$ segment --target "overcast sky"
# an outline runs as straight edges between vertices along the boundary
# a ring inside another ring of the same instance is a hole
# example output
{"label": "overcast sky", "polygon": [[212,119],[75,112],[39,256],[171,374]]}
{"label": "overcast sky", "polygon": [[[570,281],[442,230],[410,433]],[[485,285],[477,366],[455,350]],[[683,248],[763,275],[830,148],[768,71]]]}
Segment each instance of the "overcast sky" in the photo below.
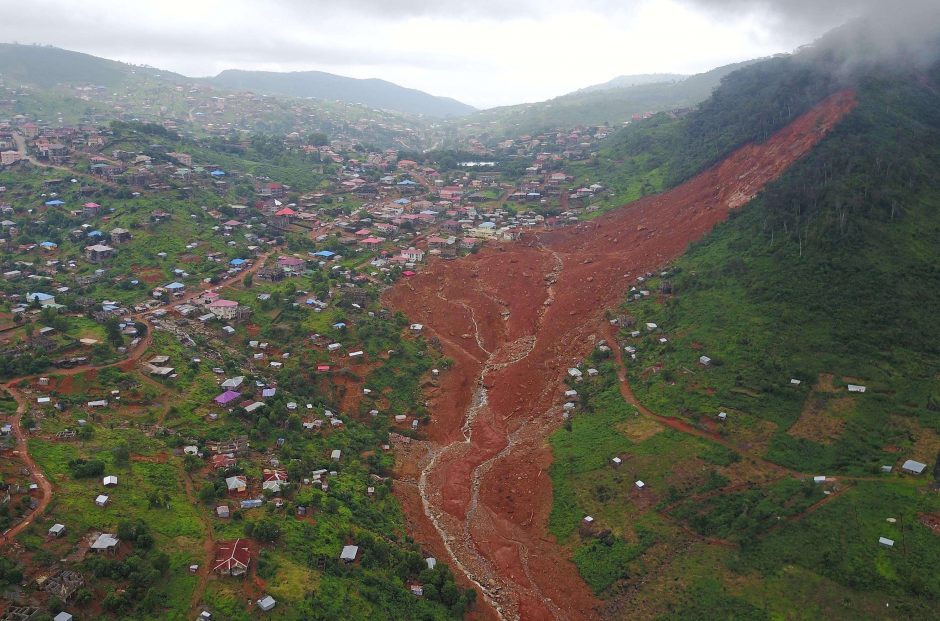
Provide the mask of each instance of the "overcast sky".
{"label": "overcast sky", "polygon": [[878,3],[874,0],[76,0],[1,0],[0,5],[0,41],[48,44],[136,64],[146,64],[192,76],[212,75],[226,68],[284,71],[319,70],[355,77],[377,77],[482,107],[542,100],[628,73],[695,73],[733,62],[792,50]]}

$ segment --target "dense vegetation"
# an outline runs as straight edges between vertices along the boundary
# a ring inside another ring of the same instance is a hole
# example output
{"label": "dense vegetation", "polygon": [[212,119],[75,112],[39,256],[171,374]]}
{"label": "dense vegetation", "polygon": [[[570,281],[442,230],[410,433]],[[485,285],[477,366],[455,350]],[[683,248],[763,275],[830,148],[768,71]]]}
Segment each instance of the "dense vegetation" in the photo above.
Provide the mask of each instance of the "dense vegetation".
{"label": "dense vegetation", "polygon": [[[657,322],[660,331],[624,341],[637,348],[636,361],[628,361],[628,377],[636,395],[649,409],[717,434],[740,452],[692,450],[699,440],[670,438],[671,433],[624,414],[616,391],[597,382],[579,389],[588,402],[606,405],[555,434],[553,533],[572,542],[581,574],[598,593],[616,603],[623,584],[642,579],[647,590],[662,581],[680,580],[684,587],[656,605],[663,619],[695,618],[854,617],[928,616],[940,600],[940,544],[924,518],[940,513],[940,503],[931,482],[897,474],[899,462],[911,458],[931,464],[937,459],[940,324],[933,315],[940,302],[940,194],[934,182],[940,172],[939,64],[927,67],[869,62],[845,69],[844,50],[821,44],[804,55],[769,60],[731,75],[701,109],[679,120],[662,116],[623,131],[601,160],[616,189],[653,191],[679,183],[745,142],[762,139],[835,89],[855,88],[859,105],[818,147],[751,203],[694,246],[664,274],[642,285],[655,293],[664,285],[670,293],[627,303],[623,311],[638,323]],[[658,570],[657,546],[628,555],[599,581],[597,573],[617,550],[635,550],[650,539],[691,548],[681,566]],[[650,509],[608,463],[614,451],[659,494],[655,513]],[[591,513],[614,537],[610,540],[574,530],[579,517]],[[666,456],[661,482],[649,475],[646,446],[654,446]],[[842,475],[835,487],[815,486],[808,479],[819,474]],[[758,456],[803,475],[780,478]],[[896,540],[894,548],[878,547],[878,536]],[[866,393],[848,393],[849,383],[866,385]],[[687,543],[690,532],[711,544]],[[708,368],[698,363],[703,353],[712,359]],[[727,423],[718,424],[717,412],[727,412]]]}

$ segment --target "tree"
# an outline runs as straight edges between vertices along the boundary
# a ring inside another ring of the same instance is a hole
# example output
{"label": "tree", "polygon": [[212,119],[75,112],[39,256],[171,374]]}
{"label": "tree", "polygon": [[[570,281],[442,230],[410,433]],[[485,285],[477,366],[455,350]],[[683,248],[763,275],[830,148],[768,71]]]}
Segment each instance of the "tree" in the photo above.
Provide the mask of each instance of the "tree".
{"label": "tree", "polygon": [[32,339],[35,329],[35,325],[31,322],[27,322],[25,325],[25,332],[27,339]]}
{"label": "tree", "polygon": [[122,467],[126,467],[129,463],[130,459],[130,452],[128,444],[125,442],[121,442],[112,449],[112,455],[115,465]]}

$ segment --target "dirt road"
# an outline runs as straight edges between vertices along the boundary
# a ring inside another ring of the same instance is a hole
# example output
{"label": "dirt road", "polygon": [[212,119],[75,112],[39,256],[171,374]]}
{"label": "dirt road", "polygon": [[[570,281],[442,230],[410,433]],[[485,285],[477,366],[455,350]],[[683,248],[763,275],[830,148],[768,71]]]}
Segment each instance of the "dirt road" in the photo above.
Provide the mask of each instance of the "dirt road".
{"label": "dirt road", "polygon": [[760,145],[746,145],[720,164],[668,193],[646,198],[582,225],[524,237],[517,242],[493,246],[456,262],[433,261],[425,271],[387,291],[384,302],[426,326],[455,364],[441,379],[441,389],[430,400],[431,421],[427,446],[405,452],[399,466],[401,482],[396,488],[408,515],[415,539],[440,554],[444,553],[483,592],[485,600],[502,619],[596,619],[597,600],[580,578],[567,553],[546,531],[553,489],[546,473],[552,458],[545,439],[560,424],[564,370],[580,362],[606,334],[604,310],[618,305],[636,276],[667,264],[784,172],[797,159],[805,154],[855,106],[854,93],[844,92],[832,96]]}

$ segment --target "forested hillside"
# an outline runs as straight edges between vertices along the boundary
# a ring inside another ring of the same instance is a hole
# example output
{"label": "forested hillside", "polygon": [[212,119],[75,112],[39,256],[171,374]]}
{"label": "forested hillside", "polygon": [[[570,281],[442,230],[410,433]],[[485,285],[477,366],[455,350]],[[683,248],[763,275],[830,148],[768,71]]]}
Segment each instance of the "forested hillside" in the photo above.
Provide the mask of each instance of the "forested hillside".
{"label": "forested hillside", "polygon": [[[849,65],[844,31],[838,45],[821,44],[793,58],[767,61],[729,76],[711,99],[684,120],[660,119],[625,130],[609,153],[608,170],[627,189],[644,182],[648,192],[675,185],[747,142],[761,140],[832,91],[853,89],[859,104],[812,152],[673,264],[641,286],[653,294],[630,300],[618,311],[646,327],[621,330],[628,383],[639,404],[700,436],[696,439],[639,417],[619,396],[614,364],[599,353],[594,359],[603,380],[578,389],[589,415],[553,436],[555,501],[552,532],[571,541],[582,576],[608,604],[612,617],[644,605],[648,615],[666,619],[871,618],[930,618],[940,602],[940,543],[934,522],[940,511],[936,488],[940,450],[940,325],[934,311],[940,304],[940,100],[940,63],[898,63],[894,57],[868,57]],[[572,534],[569,517],[590,513],[607,524],[631,524],[600,539]],[[622,459],[627,475],[591,458],[599,448]],[[651,492],[620,492],[615,482],[642,478]],[[920,478],[900,470],[909,458],[929,465]],[[664,549],[686,549],[681,561],[661,567]],[[629,588],[640,579],[644,596]]]}

